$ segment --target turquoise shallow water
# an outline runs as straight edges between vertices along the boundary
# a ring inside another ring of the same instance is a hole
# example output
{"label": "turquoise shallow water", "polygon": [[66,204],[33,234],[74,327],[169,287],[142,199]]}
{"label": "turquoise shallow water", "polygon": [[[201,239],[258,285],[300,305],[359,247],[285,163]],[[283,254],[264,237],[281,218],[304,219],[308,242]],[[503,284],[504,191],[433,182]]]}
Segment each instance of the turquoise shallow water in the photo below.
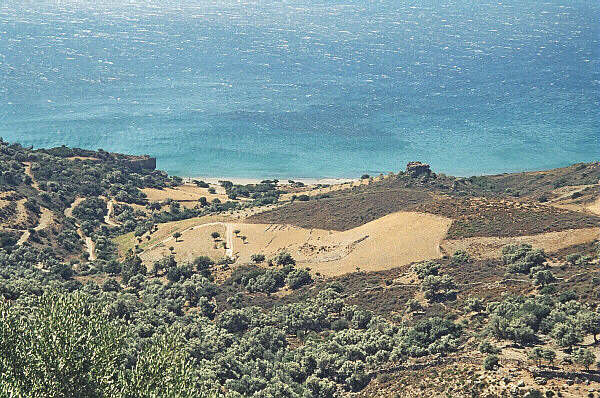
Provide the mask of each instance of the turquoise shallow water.
{"label": "turquoise shallow water", "polygon": [[184,176],[273,177],[345,177],[399,170],[410,160],[428,161],[436,171],[462,175],[550,168],[600,159],[600,7],[596,1],[496,2],[449,1],[393,2],[361,1],[165,1],[137,0],[97,3],[89,1],[8,0],[0,4],[0,137],[35,147],[65,145],[157,156],[159,168]]}

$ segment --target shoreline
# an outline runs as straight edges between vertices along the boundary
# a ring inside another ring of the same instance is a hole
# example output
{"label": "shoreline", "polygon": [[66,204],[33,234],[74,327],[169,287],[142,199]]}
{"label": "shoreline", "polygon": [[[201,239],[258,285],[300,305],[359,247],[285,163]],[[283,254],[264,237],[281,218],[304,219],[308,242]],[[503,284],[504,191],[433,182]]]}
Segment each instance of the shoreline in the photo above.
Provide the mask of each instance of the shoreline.
{"label": "shoreline", "polygon": [[[269,178],[254,178],[232,177],[209,177],[201,176],[199,177],[183,177],[184,182],[188,182],[192,183],[194,180],[201,181],[214,185],[219,185],[219,181],[230,181],[235,184],[243,185],[252,184],[257,184],[264,180],[273,180]],[[300,182],[308,186],[316,185],[320,184],[325,185],[333,185],[356,182],[361,178],[300,178],[291,178],[279,179],[279,185],[284,185],[288,184],[288,180],[291,180],[295,182]]]}

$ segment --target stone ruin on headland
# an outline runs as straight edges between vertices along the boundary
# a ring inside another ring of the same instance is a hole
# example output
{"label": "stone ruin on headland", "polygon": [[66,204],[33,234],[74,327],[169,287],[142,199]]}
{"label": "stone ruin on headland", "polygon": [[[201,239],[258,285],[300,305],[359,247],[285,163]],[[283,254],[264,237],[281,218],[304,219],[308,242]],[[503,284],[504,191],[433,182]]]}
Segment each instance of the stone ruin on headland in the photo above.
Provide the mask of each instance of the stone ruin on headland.
{"label": "stone ruin on headland", "polygon": [[146,169],[151,170],[156,170],[156,158],[147,155],[137,156],[128,155],[122,161],[126,163],[129,168],[136,170]]}
{"label": "stone ruin on headland", "polygon": [[424,175],[429,176],[432,174],[429,163],[427,164],[420,162],[415,162],[417,161],[413,162],[409,162],[406,167],[406,174],[412,177],[418,177]]}

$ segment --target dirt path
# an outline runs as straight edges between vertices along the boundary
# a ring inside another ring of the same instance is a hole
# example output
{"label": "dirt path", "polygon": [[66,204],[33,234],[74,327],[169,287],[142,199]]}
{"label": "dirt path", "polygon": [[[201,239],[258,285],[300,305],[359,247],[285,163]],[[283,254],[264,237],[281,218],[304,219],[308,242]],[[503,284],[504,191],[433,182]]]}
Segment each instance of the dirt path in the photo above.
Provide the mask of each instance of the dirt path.
{"label": "dirt path", "polygon": [[24,162],[25,166],[25,174],[30,177],[32,181],[32,185],[35,189],[39,191],[39,185],[35,179],[32,172],[32,163],[30,162]]}
{"label": "dirt path", "polygon": [[89,237],[85,237],[85,241],[87,249],[89,255],[89,259],[92,261],[96,260],[95,249],[95,244],[91,238]]}
{"label": "dirt path", "polygon": [[227,223],[228,224],[224,224],[226,228],[226,256],[230,258],[233,258],[233,229],[231,224]]}
{"label": "dirt path", "polygon": [[93,240],[89,237],[85,236],[82,229],[78,228],[77,232],[80,237],[84,240],[86,247],[87,252],[89,256],[89,260],[92,261],[96,260],[95,249],[95,244]]}
{"label": "dirt path", "polygon": [[[89,260],[92,261],[96,259],[95,250],[95,244],[91,238],[86,236],[78,223],[76,223],[77,228],[78,226],[77,232],[79,236],[83,239],[87,248],[87,251],[89,255]],[[85,199],[85,198],[78,197],[69,208],[65,209],[64,213],[66,217],[73,217],[73,209]]]}
{"label": "dirt path", "polygon": [[95,249],[95,244],[91,238],[86,236],[80,226],[78,224],[78,228],[77,232],[80,237],[84,240],[89,256],[89,260],[91,261],[96,260]]}
{"label": "dirt path", "polygon": [[41,213],[39,224],[33,229],[37,231],[38,231],[43,229],[49,226],[52,221],[53,213],[48,209],[41,207],[41,209],[42,215]]}
{"label": "dirt path", "polygon": [[[53,216],[52,212],[48,209],[41,207],[41,213],[39,221],[37,226],[33,228],[35,231],[39,231],[49,226],[52,221],[52,216]],[[17,243],[17,245],[21,245],[29,240],[30,234],[29,230],[24,231]]]}
{"label": "dirt path", "polygon": [[20,245],[24,244],[28,240],[30,236],[30,232],[25,230],[17,242],[16,245],[20,246]]}
{"label": "dirt path", "polygon": [[[47,227],[50,223],[52,219],[52,212],[45,208],[41,207],[41,212],[40,219],[37,226],[33,229],[38,231]],[[32,186],[39,191],[39,185],[35,179],[32,172],[32,162],[24,162],[25,166],[24,173],[31,178],[32,182]],[[30,234],[29,230],[24,232],[18,241],[16,245],[21,245],[29,240]],[[20,200],[18,206],[23,206],[23,208],[18,210],[25,212],[24,204],[26,200],[24,198],[21,202]]]}
{"label": "dirt path", "polygon": [[79,198],[76,198],[69,208],[65,209],[64,211],[64,215],[67,217],[73,217],[73,209],[82,202],[86,198],[77,197]]}
{"label": "dirt path", "polygon": [[118,226],[120,225],[110,219],[113,215],[114,211],[114,203],[112,200],[108,200],[107,203],[107,210],[108,208],[107,214],[104,218],[105,223],[111,226]]}

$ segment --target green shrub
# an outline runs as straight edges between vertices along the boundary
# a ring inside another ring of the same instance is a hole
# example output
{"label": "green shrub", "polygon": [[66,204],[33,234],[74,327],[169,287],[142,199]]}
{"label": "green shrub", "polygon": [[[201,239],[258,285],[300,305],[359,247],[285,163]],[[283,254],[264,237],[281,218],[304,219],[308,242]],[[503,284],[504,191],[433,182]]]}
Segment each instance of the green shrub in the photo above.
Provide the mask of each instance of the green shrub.
{"label": "green shrub", "polygon": [[210,269],[215,263],[212,259],[207,256],[199,256],[194,259],[194,264],[196,267],[197,271],[198,271],[202,274],[207,277],[210,277]]}
{"label": "green shrub", "polygon": [[407,302],[407,306],[410,312],[422,311],[423,309],[423,307],[419,301],[415,299],[411,299]]}
{"label": "green shrub", "polygon": [[420,263],[413,265],[413,270],[417,275],[417,277],[421,280],[425,279],[427,276],[434,275],[438,275],[440,264],[432,261],[428,261],[426,262]]}
{"label": "green shrub", "polygon": [[112,278],[108,278],[103,284],[101,289],[105,292],[116,292],[120,290],[121,288],[120,284],[114,279]]}
{"label": "green shrub", "polygon": [[543,396],[541,392],[539,390],[535,389],[532,389],[526,393],[523,397],[524,398],[543,398]]}
{"label": "green shrub", "polygon": [[502,250],[504,264],[506,265],[509,273],[521,273],[525,274],[529,273],[532,268],[538,266],[542,266],[546,260],[546,254],[541,250],[534,250],[531,245],[525,244],[521,244],[519,245],[511,245],[505,246]]}
{"label": "green shrub", "polygon": [[586,370],[589,370],[590,366],[595,363],[596,359],[595,354],[591,350],[584,348],[579,348],[573,352],[572,357],[575,363],[579,364],[585,367]]}
{"label": "green shrub", "polygon": [[491,343],[489,341],[485,340],[479,346],[479,350],[481,353],[492,354],[498,354],[501,350],[495,346]]}
{"label": "green shrub", "polygon": [[488,371],[495,370],[499,365],[499,359],[497,355],[492,354],[490,355],[489,355],[485,358],[483,366],[485,370],[490,370]]}
{"label": "green shrub", "polygon": [[464,306],[466,312],[483,312],[485,309],[484,301],[479,298],[473,297],[466,300]]}
{"label": "green shrub", "polygon": [[455,299],[458,292],[457,286],[456,285],[451,277],[446,275],[441,276],[435,275],[430,275],[425,277],[421,285],[421,289],[423,292],[425,298],[431,301],[442,301]]}
{"label": "green shrub", "polygon": [[591,258],[581,253],[575,253],[567,256],[566,259],[568,263],[574,266],[586,266],[590,264]]}
{"label": "green shrub", "polygon": [[135,366],[129,370],[124,366],[130,354],[129,340],[132,336],[121,322],[111,318],[85,294],[71,294],[47,293],[33,301],[26,313],[10,304],[0,301],[0,359],[0,396],[79,397],[87,398],[107,396],[121,398],[137,396],[160,396],[195,397],[199,394],[210,394],[197,372],[191,369],[177,333],[171,333],[150,341],[142,351],[132,359]]}
{"label": "green shrub", "polygon": [[472,260],[470,256],[466,251],[462,250],[459,250],[455,252],[451,258],[451,264],[455,266],[458,266],[463,264],[470,263]]}
{"label": "green shrub", "polygon": [[290,265],[294,265],[297,263],[296,262],[290,254],[286,252],[281,252],[276,256],[275,260],[276,264],[277,264],[281,266]]}
{"label": "green shrub", "polygon": [[286,279],[286,283],[291,289],[295,290],[304,285],[311,283],[312,279],[310,274],[307,270],[303,269],[297,269],[288,273]]}

